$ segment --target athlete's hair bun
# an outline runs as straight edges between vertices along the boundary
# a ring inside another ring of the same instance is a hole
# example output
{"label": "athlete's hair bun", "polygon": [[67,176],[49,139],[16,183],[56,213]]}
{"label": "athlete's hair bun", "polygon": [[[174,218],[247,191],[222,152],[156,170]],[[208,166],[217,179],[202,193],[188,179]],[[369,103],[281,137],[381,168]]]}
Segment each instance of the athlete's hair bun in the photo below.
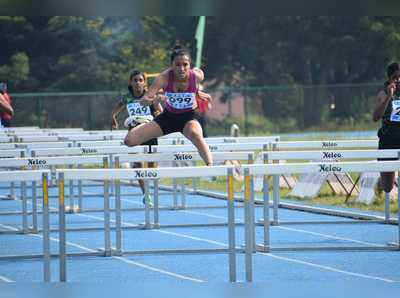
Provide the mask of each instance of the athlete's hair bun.
{"label": "athlete's hair bun", "polygon": [[170,59],[171,64],[177,56],[185,56],[189,57],[190,62],[191,61],[191,57],[189,51],[182,46],[183,45],[177,44],[173,47],[173,48],[171,52]]}

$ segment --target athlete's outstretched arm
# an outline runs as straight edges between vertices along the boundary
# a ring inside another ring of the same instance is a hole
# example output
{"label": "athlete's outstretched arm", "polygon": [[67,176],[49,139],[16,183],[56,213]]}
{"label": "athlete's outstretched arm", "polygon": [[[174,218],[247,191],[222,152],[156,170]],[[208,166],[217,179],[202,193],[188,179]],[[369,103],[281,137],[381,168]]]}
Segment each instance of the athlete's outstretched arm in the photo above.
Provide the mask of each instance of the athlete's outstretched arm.
{"label": "athlete's outstretched arm", "polygon": [[154,116],[157,116],[163,112],[163,110],[162,106],[159,101],[155,100],[154,100],[152,104],[155,110],[154,112]]}
{"label": "athlete's outstretched arm", "polygon": [[165,76],[166,78],[166,73],[165,71],[158,76],[157,76],[147,91],[142,98],[141,103],[141,104],[146,105],[151,105],[154,100],[159,90],[164,88],[165,86],[166,81]]}
{"label": "athlete's outstretched arm", "polygon": [[117,117],[119,113],[123,110],[125,106],[122,102],[118,102],[114,107],[112,111],[112,121],[111,125],[113,129],[118,129],[119,126],[118,123]]}
{"label": "athlete's outstretched arm", "polygon": [[195,68],[197,67],[193,68],[193,70],[196,76],[196,78],[198,82],[202,82],[204,79],[204,72],[199,68]]}

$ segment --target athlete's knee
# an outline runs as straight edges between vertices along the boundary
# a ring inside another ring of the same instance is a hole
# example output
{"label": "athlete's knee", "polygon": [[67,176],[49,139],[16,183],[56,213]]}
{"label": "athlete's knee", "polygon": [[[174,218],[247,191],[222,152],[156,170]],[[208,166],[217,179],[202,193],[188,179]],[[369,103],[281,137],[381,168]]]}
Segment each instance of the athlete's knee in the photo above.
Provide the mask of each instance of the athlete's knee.
{"label": "athlete's knee", "polygon": [[126,136],[124,140],[124,144],[129,147],[135,146],[137,145],[135,141],[131,138],[128,137],[130,136]]}
{"label": "athlete's knee", "polygon": [[202,134],[196,131],[190,131],[187,135],[187,137],[191,140],[195,142],[199,142],[203,140]]}

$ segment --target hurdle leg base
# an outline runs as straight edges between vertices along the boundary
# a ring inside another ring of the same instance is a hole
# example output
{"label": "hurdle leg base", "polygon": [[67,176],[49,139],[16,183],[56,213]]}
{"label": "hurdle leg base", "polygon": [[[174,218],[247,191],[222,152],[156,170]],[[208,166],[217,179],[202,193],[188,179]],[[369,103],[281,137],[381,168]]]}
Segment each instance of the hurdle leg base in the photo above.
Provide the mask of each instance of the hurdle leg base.
{"label": "hurdle leg base", "polygon": [[400,243],[394,242],[388,242],[387,245],[391,247],[397,247],[398,250],[400,250]]}
{"label": "hurdle leg base", "polygon": [[112,250],[112,255],[115,256],[123,256],[123,252],[122,250],[118,250],[114,248]]}
{"label": "hurdle leg base", "polygon": [[147,230],[155,228],[154,227],[154,225],[150,223],[151,224],[142,223],[138,225],[139,229]]}
{"label": "hurdle leg base", "polygon": [[182,206],[173,206],[169,209],[172,210],[182,210],[183,209]]}
{"label": "hurdle leg base", "polygon": [[103,248],[98,248],[97,251],[102,252],[104,257],[116,256],[120,256],[122,255],[122,251],[120,250],[118,250],[114,247],[113,246],[110,250],[106,250]]}
{"label": "hurdle leg base", "polygon": [[71,208],[70,206],[65,206],[65,213],[72,214],[77,213],[81,213],[81,210],[78,205],[75,205]]}
{"label": "hurdle leg base", "polygon": [[14,195],[9,195],[11,194],[4,196],[0,198],[0,200],[8,201],[15,200],[18,198]]}
{"label": "hurdle leg base", "polygon": [[[269,226],[279,226],[280,224],[280,222],[276,220],[274,221],[275,220],[270,220],[269,224],[271,225]],[[255,222],[257,223],[255,224],[260,225],[264,225],[264,219],[261,219]]]}
{"label": "hurdle leg base", "polygon": [[38,234],[38,230],[36,229],[34,229],[30,227],[26,229],[21,229],[16,233],[19,234]]}
{"label": "hurdle leg base", "polygon": [[266,246],[262,244],[256,244],[256,251],[259,252],[263,252],[267,253],[270,252],[270,246]]}
{"label": "hurdle leg base", "polygon": [[[241,244],[239,247],[239,250],[244,252],[246,251],[246,247],[245,244]],[[256,243],[255,247],[253,247],[252,253],[255,253],[253,254],[257,253],[258,250],[257,245]]]}

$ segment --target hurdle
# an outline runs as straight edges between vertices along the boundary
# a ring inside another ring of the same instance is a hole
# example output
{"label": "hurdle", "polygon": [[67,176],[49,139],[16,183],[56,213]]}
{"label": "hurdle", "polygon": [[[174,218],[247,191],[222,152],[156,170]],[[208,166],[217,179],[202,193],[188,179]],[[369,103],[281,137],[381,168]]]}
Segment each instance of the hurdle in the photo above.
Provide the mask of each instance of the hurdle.
{"label": "hurdle", "polygon": [[109,155],[109,167],[113,167],[112,163],[113,161],[113,155],[115,154],[128,153],[126,154],[141,153],[148,153],[148,146],[137,146],[133,147],[121,146],[106,146],[102,147],[83,147],[61,148],[57,148],[39,149],[31,150],[31,157],[55,156],[78,155]]}
{"label": "hurdle", "polygon": [[63,135],[30,135],[19,137],[17,137],[17,141],[21,143],[28,142],[47,142],[68,141],[97,141],[102,140],[102,141],[111,139],[111,137],[107,135],[94,135],[86,134],[76,135],[74,134],[70,135],[67,134]]}
{"label": "hurdle", "polygon": [[[57,170],[59,189],[59,260],[59,280],[64,283],[67,279],[67,256],[80,255],[78,256],[91,255],[100,255],[94,252],[73,254],[66,252],[66,229],[64,201],[64,189],[65,181],[72,180],[100,180],[104,181],[105,188],[104,197],[105,212],[104,225],[104,250],[99,254],[103,256],[149,254],[190,253],[219,253],[221,252],[228,253],[229,259],[229,274],[231,282],[236,280],[236,252],[242,252],[243,250],[235,246],[235,223],[233,207],[233,178],[230,166],[215,166],[213,167],[185,167],[178,170],[176,168],[140,169],[91,169],[85,170],[81,169],[75,170],[76,169]],[[112,248],[111,244],[110,223],[110,212],[108,202],[109,198],[107,189],[111,180],[119,181],[128,177],[132,177],[135,179],[157,179],[174,177],[177,178],[221,176],[226,176],[230,176],[227,180],[228,204],[228,226],[229,248],[223,248],[171,249],[150,250],[132,251],[124,251],[122,248],[122,227],[120,204],[120,197],[117,190],[116,200],[115,239],[116,247]]]}
{"label": "hurdle", "polygon": [[[0,159],[9,158],[23,157],[26,156],[26,150],[24,149],[2,149],[4,150],[0,150]],[[11,182],[10,187],[10,195],[9,193],[10,198],[14,198],[15,196],[15,186],[14,182]]]}
{"label": "hurdle", "polygon": [[[260,150],[267,151],[271,143],[267,142],[261,142],[259,143],[229,143],[209,144],[209,148],[211,152],[222,151],[251,151]],[[188,152],[197,151],[197,148],[191,144],[186,145],[164,145],[152,146],[152,152],[155,153]]]}
{"label": "hurdle", "polygon": [[[191,162],[201,161],[202,159],[199,153],[189,152],[178,153],[158,153],[134,155],[118,155],[114,156],[114,164],[117,169],[121,163],[128,162],[142,162],[146,163],[151,162],[157,163],[165,161],[193,161]],[[152,225],[150,222],[150,209],[146,203],[145,205],[145,226],[150,228],[151,227],[160,228],[159,217],[159,209],[160,211],[159,202],[159,179],[153,179],[153,187],[154,205],[153,214],[154,220]],[[215,161],[238,160],[247,161],[249,164],[254,162],[254,152],[214,152],[213,157]],[[184,183],[181,184],[181,204],[179,205],[176,179],[173,178],[174,183],[172,188],[173,192],[173,205],[164,209],[180,210],[190,208],[194,208],[194,206],[186,206],[186,189]],[[145,188],[149,188],[148,180],[145,180]],[[207,206],[209,208],[215,208],[215,206]],[[206,208],[205,205],[198,208]],[[182,224],[175,227],[182,227]]]}
{"label": "hurdle", "polygon": [[102,147],[81,147],[61,148],[57,148],[37,149],[31,150],[31,157],[54,156],[58,156],[79,155],[100,155],[98,154],[105,155],[127,153],[147,153],[148,146],[137,146],[133,147],[119,146],[104,146]]}
{"label": "hurdle", "polygon": [[[278,136],[266,136],[262,137],[209,137],[204,139],[207,144],[212,144],[231,143],[275,143],[280,141],[280,137]],[[178,143],[182,145],[191,144],[192,144],[190,140],[186,138],[181,138]]]}
{"label": "hurdle", "polygon": [[77,141],[75,144],[76,147],[95,147],[114,146],[126,146],[123,140],[109,140],[105,141]]}
{"label": "hurdle", "polygon": [[[48,184],[49,170],[36,170],[32,171],[28,170],[26,171],[4,171],[0,172],[0,182],[6,182],[19,181],[23,185],[25,185],[27,181],[36,182],[42,182],[43,200],[42,210],[43,214],[43,255],[36,256],[43,259],[43,271],[44,281],[46,282],[50,281],[50,234],[49,211],[48,188]],[[32,256],[1,256],[0,259],[3,260],[12,260],[16,258],[28,258]],[[29,233],[27,223],[24,219],[22,233]],[[26,197],[23,197],[24,207],[22,207],[26,209]],[[22,195],[25,195],[24,191]]]}
{"label": "hurdle", "polygon": [[280,141],[271,143],[271,150],[277,151],[278,150],[293,150],[306,149],[325,150],[329,150],[349,148],[366,148],[377,149],[378,145],[378,139],[371,140],[370,138],[366,140],[330,140],[322,141],[324,140],[318,141]]}
{"label": "hurdle", "polygon": [[24,157],[26,154],[26,150],[24,149],[2,149],[4,150],[0,150],[0,158],[9,158]]}
{"label": "hurdle", "polygon": [[73,142],[66,142],[61,141],[57,142],[38,142],[18,143],[14,143],[16,148],[21,148],[26,149],[29,151],[34,149],[47,148],[68,148],[73,146]]}
{"label": "hurdle", "polygon": [[[256,246],[263,251],[279,251],[302,250],[400,250],[400,226],[398,223],[398,239],[396,245],[378,246],[374,247],[368,246],[362,246],[340,247],[336,246],[326,247],[328,246],[320,247],[286,247],[272,248],[270,242],[269,198],[269,186],[266,177],[268,175],[278,176],[283,174],[306,173],[313,173],[326,172],[330,173],[347,172],[398,172],[400,169],[400,161],[365,161],[361,162],[335,162],[303,163],[281,164],[253,165],[246,166],[248,176],[263,175],[265,185],[263,197],[264,219],[263,223],[264,231],[264,243]],[[254,232],[254,222],[250,221],[250,229]],[[398,219],[400,219],[400,208],[398,208]],[[400,202],[400,192],[398,195],[398,199]],[[398,182],[400,182],[400,178],[398,178]],[[250,195],[254,196],[254,192]]]}
{"label": "hurdle", "polygon": [[[211,152],[226,151],[264,151],[269,150],[271,142],[252,143],[248,143],[242,142],[244,143],[229,143],[209,144],[209,148]],[[151,149],[153,153],[169,153],[190,152],[197,151],[197,148],[191,144],[185,145],[164,145],[152,146]],[[194,178],[193,183],[193,189],[197,191],[197,182]]]}
{"label": "hurdle", "polygon": [[[279,160],[314,160],[332,162],[333,160],[338,161],[349,159],[371,159],[375,160],[379,158],[400,158],[400,150],[392,149],[388,150],[338,150],[316,151],[276,151],[262,152],[264,163],[266,164],[279,162]],[[338,216],[355,218],[361,221],[367,220],[372,222],[376,221],[390,223],[390,206],[389,197],[386,196],[385,201],[385,213],[384,220],[377,216],[368,215],[347,211],[336,211],[328,209],[295,205],[296,204],[280,203],[279,175],[275,175],[273,178],[273,217],[272,224],[276,225],[280,224],[278,217],[278,207],[284,207],[294,209],[303,210]],[[286,224],[290,224],[290,222],[286,222]],[[301,222],[293,222],[298,224]],[[306,224],[310,222],[302,222]],[[324,224],[328,222],[320,222]],[[352,223],[358,221],[351,221]]]}
{"label": "hurdle", "polygon": [[12,149],[16,149],[17,148],[15,144],[17,143],[0,143],[0,150],[8,149],[8,150]]}
{"label": "hurdle", "polygon": [[0,143],[9,143],[13,141],[14,139],[13,137],[5,136],[1,136],[0,134]]}
{"label": "hurdle", "polygon": [[[81,167],[84,165],[96,165],[107,168],[109,163],[108,156],[99,156],[95,155],[93,156],[79,156],[35,158],[28,157],[26,158],[18,158],[0,159],[0,168],[12,168],[37,170],[39,168],[48,167],[50,168],[49,184],[51,181],[53,171],[55,177],[55,166],[76,166]],[[36,181],[32,181],[32,229],[28,229],[26,225],[28,216],[31,213],[27,211],[26,204],[26,184],[21,186],[21,197],[23,204],[22,213],[23,231],[28,231],[31,233],[39,233],[37,222],[38,213],[37,208],[37,192],[36,194],[37,186]],[[73,181],[70,181],[69,188],[69,198],[70,202],[69,209],[69,213],[75,212],[73,184]],[[83,194],[81,181],[78,181],[78,206],[77,211],[82,212],[83,210]],[[15,212],[1,212],[0,215],[8,215],[19,214]],[[7,173],[11,173],[14,171],[7,171]]]}

